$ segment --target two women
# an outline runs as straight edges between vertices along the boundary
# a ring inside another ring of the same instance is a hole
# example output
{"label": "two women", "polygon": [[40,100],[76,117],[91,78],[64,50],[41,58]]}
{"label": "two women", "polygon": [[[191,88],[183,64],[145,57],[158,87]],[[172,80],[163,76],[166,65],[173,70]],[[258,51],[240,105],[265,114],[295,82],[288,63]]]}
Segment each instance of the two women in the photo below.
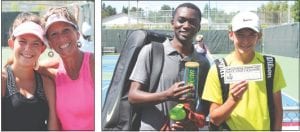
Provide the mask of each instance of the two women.
{"label": "two women", "polygon": [[[80,51],[78,41],[80,36],[77,23],[74,16],[69,12],[67,8],[63,7],[61,8],[52,8],[46,13],[45,17],[44,30],[41,26],[41,22],[38,16],[33,16],[27,14],[18,16],[13,24],[11,36],[8,42],[10,47],[14,49],[14,56],[13,60],[9,62],[2,74],[2,130],[47,130],[47,124],[49,130],[95,130],[94,83],[94,55],[90,53]],[[46,49],[44,36],[46,36],[50,48],[55,50],[60,56],[60,60],[54,61],[58,63],[48,62],[55,65],[54,67],[38,66],[38,72],[33,69],[38,65],[37,61],[41,53]]]}

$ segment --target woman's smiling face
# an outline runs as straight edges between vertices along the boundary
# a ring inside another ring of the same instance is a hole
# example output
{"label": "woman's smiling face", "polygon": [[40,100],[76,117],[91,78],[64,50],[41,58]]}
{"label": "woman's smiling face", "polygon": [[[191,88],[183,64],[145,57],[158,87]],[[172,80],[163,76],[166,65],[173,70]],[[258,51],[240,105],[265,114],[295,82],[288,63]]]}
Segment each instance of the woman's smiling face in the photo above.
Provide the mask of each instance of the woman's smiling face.
{"label": "woman's smiling face", "polygon": [[46,48],[46,47],[43,43],[43,41],[39,39],[40,38],[32,34],[25,34],[23,35],[18,36],[13,40],[9,40],[9,44],[12,49],[13,47],[13,49],[15,60],[14,62],[21,64],[24,66],[34,66],[37,61],[39,57]]}
{"label": "woman's smiling face", "polygon": [[47,31],[46,35],[49,42],[50,47],[52,48],[62,57],[71,53],[75,50],[74,49],[78,48],[77,46],[77,42],[79,38],[79,33],[71,24],[63,22],[56,22],[50,26]]}

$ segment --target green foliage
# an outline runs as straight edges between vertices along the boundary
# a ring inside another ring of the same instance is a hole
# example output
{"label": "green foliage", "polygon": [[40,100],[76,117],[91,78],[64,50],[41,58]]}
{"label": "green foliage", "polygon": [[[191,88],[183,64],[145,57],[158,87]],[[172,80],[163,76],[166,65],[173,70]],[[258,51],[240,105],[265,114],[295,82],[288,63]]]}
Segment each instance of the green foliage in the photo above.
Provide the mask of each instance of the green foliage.
{"label": "green foliage", "polygon": [[38,12],[46,10],[46,6],[44,5],[37,5],[33,7],[32,10],[33,11],[38,11]]}
{"label": "green foliage", "polygon": [[292,18],[295,20],[293,21],[300,22],[300,0],[297,0],[293,6],[292,7],[292,11],[291,9],[292,14]]}
{"label": "green foliage", "polygon": [[143,11],[143,9],[142,8],[138,8],[138,10],[136,7],[132,7],[130,10],[130,12]]}
{"label": "green foliage", "polygon": [[19,4],[15,3],[11,3],[13,4],[11,6],[12,10],[17,11],[19,11],[19,7],[20,9]]}
{"label": "green foliage", "polygon": [[258,14],[262,20],[266,23],[278,24],[286,22],[288,22],[284,20],[288,20],[289,16],[288,11],[289,8],[287,7],[289,6],[287,1],[282,2],[282,1],[275,2],[271,1],[264,5],[263,5],[257,9],[258,13]]}
{"label": "green foliage", "polygon": [[272,2],[268,2],[267,5],[262,5],[259,9],[258,7],[258,11],[267,11],[272,12],[287,11],[288,9],[288,4],[285,0],[285,2],[276,2],[270,1]]}
{"label": "green foliage", "polygon": [[138,11],[137,10],[137,8],[135,7],[133,7],[129,10],[132,12]]}
{"label": "green foliage", "polygon": [[[289,20],[299,21],[300,17],[299,6],[299,0],[297,0],[293,6],[289,5],[287,1],[271,1],[263,5],[257,9],[257,13],[261,20],[261,24],[263,28],[265,28],[274,25],[285,23],[291,21]],[[166,24],[170,25],[170,22],[172,18],[172,12],[173,8],[168,5],[162,4],[162,5],[159,11],[155,11],[149,10],[144,13],[142,8],[138,8],[133,6],[129,8],[130,7],[123,6],[122,13],[130,14],[131,17],[155,23],[151,25],[151,28],[157,29],[158,28],[164,28],[169,29],[169,27],[165,25],[161,26],[162,24]],[[210,8],[209,4],[205,4],[204,9],[200,11],[202,11],[202,17],[209,20],[210,24],[206,25],[201,25],[203,30],[207,29],[211,29],[215,24],[219,24],[223,26],[231,22],[232,17],[239,12],[226,12],[219,8],[214,7]],[[105,4],[102,4],[102,18],[105,16],[110,16],[116,14],[116,10],[110,6],[106,6]],[[144,28],[150,25],[134,25],[133,28]],[[128,26],[116,26],[117,29],[122,28],[128,28]],[[290,8],[290,12],[288,11]]]}
{"label": "green foliage", "polygon": [[210,22],[217,23],[230,23],[231,21],[232,16],[236,14],[235,12],[233,13],[231,13],[227,14],[224,10],[220,10],[216,8],[210,8],[208,4],[205,4],[204,9],[202,13],[202,17],[207,18],[205,19],[209,19],[212,21]]}
{"label": "green foliage", "polygon": [[124,13],[128,14],[128,7],[125,8],[123,5],[122,9],[122,13]]}
{"label": "green foliage", "polygon": [[165,5],[165,3],[161,8],[160,10],[171,10],[171,7],[169,5]]}
{"label": "green foliage", "polygon": [[103,18],[113,15],[117,14],[116,13],[116,8],[114,8],[109,5],[106,7],[106,6],[103,2],[101,9],[101,18]]}
{"label": "green foliage", "polygon": [[263,29],[268,28],[268,25],[266,24],[261,24],[261,28]]}

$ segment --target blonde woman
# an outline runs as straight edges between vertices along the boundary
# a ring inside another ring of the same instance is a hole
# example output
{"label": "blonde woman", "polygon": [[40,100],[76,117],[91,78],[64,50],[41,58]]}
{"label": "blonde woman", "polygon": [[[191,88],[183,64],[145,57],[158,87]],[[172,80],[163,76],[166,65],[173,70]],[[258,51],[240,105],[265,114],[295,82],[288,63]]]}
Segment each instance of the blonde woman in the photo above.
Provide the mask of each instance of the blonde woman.
{"label": "blonde woman", "polygon": [[80,34],[78,30],[77,22],[73,14],[69,12],[68,8],[64,7],[58,8],[52,8],[48,10],[45,16],[45,27],[46,37],[49,43],[50,48],[55,50],[55,51],[60,57],[58,61],[57,67],[47,67],[41,68],[41,72],[50,76],[55,80],[56,84],[56,107],[57,115],[61,125],[62,130],[95,130],[94,95],[95,95],[94,88],[94,54],[88,52],[84,52],[79,49],[80,45],[79,40]]}

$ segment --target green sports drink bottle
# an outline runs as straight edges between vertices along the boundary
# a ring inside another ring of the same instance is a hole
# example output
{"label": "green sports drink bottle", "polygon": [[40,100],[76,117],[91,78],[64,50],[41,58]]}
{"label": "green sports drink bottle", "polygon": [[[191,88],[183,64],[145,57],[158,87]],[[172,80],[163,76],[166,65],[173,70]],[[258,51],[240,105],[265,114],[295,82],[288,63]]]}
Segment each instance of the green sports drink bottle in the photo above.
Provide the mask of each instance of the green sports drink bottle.
{"label": "green sports drink bottle", "polygon": [[186,112],[183,106],[184,106],[184,105],[180,103],[178,104],[169,111],[169,116],[171,120],[178,121],[185,119],[186,115]]}

